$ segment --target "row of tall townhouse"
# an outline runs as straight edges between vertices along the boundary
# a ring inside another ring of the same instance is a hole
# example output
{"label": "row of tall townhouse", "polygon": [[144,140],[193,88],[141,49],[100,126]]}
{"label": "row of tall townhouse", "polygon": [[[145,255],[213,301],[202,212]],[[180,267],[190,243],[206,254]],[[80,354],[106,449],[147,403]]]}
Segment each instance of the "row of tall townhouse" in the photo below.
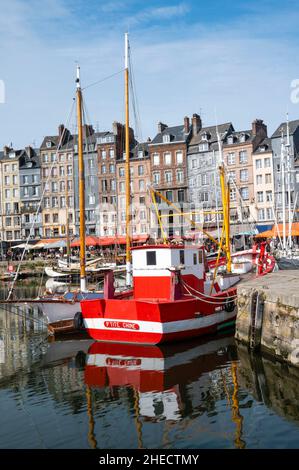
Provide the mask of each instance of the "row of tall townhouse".
{"label": "row of tall townhouse", "polygon": [[[134,131],[130,129],[131,218],[132,234],[148,234],[160,238],[162,234],[158,221],[159,217],[168,236],[181,236],[191,228],[190,222],[175,211],[183,211],[197,223],[208,222],[210,227],[217,227],[215,212],[222,207],[219,175],[220,158],[218,136],[221,142],[222,156],[230,183],[231,221],[237,234],[247,224],[267,225],[281,219],[282,214],[281,147],[283,138],[286,144],[287,122],[281,123],[270,138],[267,134],[267,126],[259,119],[253,120],[250,130],[236,131],[231,122],[210,126],[203,126],[199,114],[193,114],[192,118],[185,117],[182,124],[170,127],[160,122],[157,134],[146,142],[140,144],[135,140]],[[56,135],[46,136],[39,149],[27,147],[18,151],[6,146],[0,154],[0,169],[1,241],[17,241],[29,236],[30,230],[32,238],[66,236],[67,218],[71,236],[79,234],[78,150],[77,135],[73,135],[61,124]],[[111,131],[97,132],[89,125],[84,125],[85,208],[86,233],[91,235],[112,236],[125,234],[126,201],[125,192],[125,130],[123,124],[114,122]],[[289,122],[291,202],[293,212],[299,187],[299,120]],[[177,207],[171,207],[158,194],[154,204],[149,193],[149,185]]]}

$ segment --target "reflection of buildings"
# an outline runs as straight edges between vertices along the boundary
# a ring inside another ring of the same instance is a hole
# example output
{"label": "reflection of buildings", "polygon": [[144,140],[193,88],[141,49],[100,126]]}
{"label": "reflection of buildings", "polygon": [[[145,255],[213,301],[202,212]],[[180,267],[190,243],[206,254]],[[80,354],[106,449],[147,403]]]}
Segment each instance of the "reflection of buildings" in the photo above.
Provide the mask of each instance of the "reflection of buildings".
{"label": "reflection of buildings", "polygon": [[37,360],[36,351],[32,346],[30,339],[30,335],[43,331],[43,325],[37,307],[32,308],[27,306],[20,307],[16,305],[2,305],[0,311],[0,382],[15,374],[20,370],[24,371],[28,371],[33,363]]}
{"label": "reflection of buildings", "polygon": [[248,391],[257,401],[261,401],[277,414],[288,420],[299,423],[299,391],[298,387],[299,379],[299,369],[260,355],[253,355],[248,353],[247,347],[238,344],[238,355],[240,362],[238,377],[240,387]]}

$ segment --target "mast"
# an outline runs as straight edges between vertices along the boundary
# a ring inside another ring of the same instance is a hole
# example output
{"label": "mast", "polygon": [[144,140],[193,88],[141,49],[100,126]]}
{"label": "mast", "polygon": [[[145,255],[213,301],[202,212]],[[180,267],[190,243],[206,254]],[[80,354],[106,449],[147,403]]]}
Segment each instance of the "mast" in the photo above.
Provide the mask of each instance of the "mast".
{"label": "mast", "polygon": [[130,149],[129,136],[129,77],[128,60],[129,46],[128,33],[125,33],[125,139],[126,169],[125,173],[126,177],[126,286],[132,286],[131,271],[131,259],[130,244],[131,240],[130,233],[130,166],[129,153]]}
{"label": "mast", "polygon": [[66,175],[66,226],[67,244],[67,263],[69,266],[70,262],[70,240],[69,221],[69,213],[68,194],[68,175]]}
{"label": "mast", "polygon": [[219,164],[220,180],[222,200],[223,210],[223,220],[225,235],[225,247],[227,262],[227,272],[231,274],[231,261],[230,240],[230,219],[229,215],[230,211],[229,196],[230,198],[229,189],[229,183],[227,186],[225,183],[225,174],[223,157],[220,136],[217,129],[217,135],[219,154]]}
{"label": "mast", "polygon": [[287,180],[288,202],[288,246],[290,250],[292,246],[292,236],[291,238],[292,230],[292,221],[291,200],[291,178],[290,180],[291,172],[290,152],[290,148],[289,127],[289,123],[288,112],[287,115],[287,141],[286,145],[287,163]]}
{"label": "mast", "polygon": [[283,232],[283,247],[282,247],[285,252],[286,249],[286,217],[285,196],[285,172],[284,151],[284,139],[283,130],[282,128],[281,143],[281,164],[282,194],[282,212]]}
{"label": "mast", "polygon": [[79,198],[80,220],[80,288],[81,292],[86,292],[86,281],[85,258],[85,190],[84,166],[83,153],[83,136],[82,113],[82,94],[80,82],[80,68],[81,67],[77,66],[77,76],[76,83],[77,89],[76,93],[77,99],[77,109],[78,131],[78,159],[79,181]]}

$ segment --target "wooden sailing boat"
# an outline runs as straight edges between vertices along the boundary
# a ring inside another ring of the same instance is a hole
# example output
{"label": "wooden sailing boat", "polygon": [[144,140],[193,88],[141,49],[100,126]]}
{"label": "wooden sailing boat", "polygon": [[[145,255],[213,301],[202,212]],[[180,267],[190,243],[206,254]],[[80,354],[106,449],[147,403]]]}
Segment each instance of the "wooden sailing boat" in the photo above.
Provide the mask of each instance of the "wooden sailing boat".
{"label": "wooden sailing boat", "polygon": [[80,309],[80,300],[85,299],[93,299],[103,297],[103,292],[88,291],[86,280],[86,272],[85,221],[85,183],[84,170],[83,147],[83,131],[82,108],[82,93],[80,79],[80,67],[77,65],[76,90],[78,130],[78,154],[79,176],[79,198],[80,220],[80,289],[76,291],[70,291],[62,295],[49,294],[43,296],[37,300],[43,312],[46,316],[48,320],[48,325],[50,332],[54,334],[67,332],[82,328],[83,326]]}

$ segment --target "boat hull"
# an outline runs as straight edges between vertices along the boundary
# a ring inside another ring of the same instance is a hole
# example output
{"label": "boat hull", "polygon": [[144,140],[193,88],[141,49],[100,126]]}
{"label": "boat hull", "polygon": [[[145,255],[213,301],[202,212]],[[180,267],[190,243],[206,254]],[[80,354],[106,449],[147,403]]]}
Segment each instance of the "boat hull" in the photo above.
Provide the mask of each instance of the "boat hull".
{"label": "boat hull", "polygon": [[[194,337],[215,333],[233,324],[236,317],[236,308],[231,302],[227,310],[221,306],[217,307],[213,304],[204,304],[199,300],[191,299],[172,302],[157,302],[141,301],[132,299],[123,301],[112,299],[106,300],[102,299],[93,301],[81,301],[81,308],[85,326],[90,336],[95,340],[102,341],[147,344],[155,345],[167,342],[178,341]],[[214,311],[210,311],[213,307]]]}
{"label": "boat hull", "polygon": [[277,264],[279,269],[282,270],[295,270],[299,269],[299,257],[295,258],[294,258],[281,257],[276,259]]}

